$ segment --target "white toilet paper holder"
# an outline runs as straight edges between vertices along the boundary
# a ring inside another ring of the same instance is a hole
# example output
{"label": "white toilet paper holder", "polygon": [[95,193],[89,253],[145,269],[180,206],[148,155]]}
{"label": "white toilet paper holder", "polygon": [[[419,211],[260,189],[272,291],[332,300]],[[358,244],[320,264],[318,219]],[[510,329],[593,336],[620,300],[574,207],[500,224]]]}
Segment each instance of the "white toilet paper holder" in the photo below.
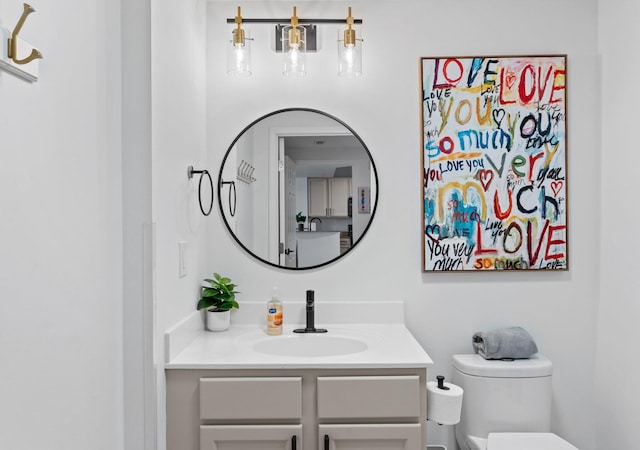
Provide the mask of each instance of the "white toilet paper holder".
{"label": "white toilet paper holder", "polygon": [[453,425],[459,423],[462,403],[463,390],[458,386],[449,383],[445,383],[445,377],[439,374],[436,378],[437,382],[432,381],[427,383],[427,389],[428,393],[427,400],[428,405],[427,416],[427,420],[438,425]]}

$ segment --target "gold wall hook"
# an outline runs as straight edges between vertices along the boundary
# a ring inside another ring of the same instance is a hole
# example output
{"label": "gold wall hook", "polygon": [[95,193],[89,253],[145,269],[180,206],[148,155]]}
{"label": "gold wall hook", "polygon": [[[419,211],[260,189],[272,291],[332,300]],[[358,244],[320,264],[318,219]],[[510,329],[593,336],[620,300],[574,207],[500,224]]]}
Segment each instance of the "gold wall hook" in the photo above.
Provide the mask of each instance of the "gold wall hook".
{"label": "gold wall hook", "polygon": [[31,54],[27,57],[23,59],[18,59],[17,54],[17,47],[18,35],[28,15],[36,10],[28,4],[24,3],[24,8],[23,13],[12,33],[12,37],[8,39],[8,57],[12,59],[15,64],[23,65],[28,63],[35,59],[42,58],[41,52],[36,49],[32,49]]}

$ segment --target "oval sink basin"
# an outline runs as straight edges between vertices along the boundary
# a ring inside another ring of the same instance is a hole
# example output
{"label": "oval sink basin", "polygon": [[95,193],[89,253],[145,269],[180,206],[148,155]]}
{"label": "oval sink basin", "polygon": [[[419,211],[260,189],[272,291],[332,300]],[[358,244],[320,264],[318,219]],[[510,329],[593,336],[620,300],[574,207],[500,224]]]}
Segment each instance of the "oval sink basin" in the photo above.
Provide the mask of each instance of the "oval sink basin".
{"label": "oval sink basin", "polygon": [[354,338],[342,336],[333,336],[322,334],[300,334],[300,335],[272,338],[260,341],[254,345],[254,350],[261,353],[281,356],[304,357],[333,356],[343,355],[361,352],[367,350],[368,346],[365,342]]}

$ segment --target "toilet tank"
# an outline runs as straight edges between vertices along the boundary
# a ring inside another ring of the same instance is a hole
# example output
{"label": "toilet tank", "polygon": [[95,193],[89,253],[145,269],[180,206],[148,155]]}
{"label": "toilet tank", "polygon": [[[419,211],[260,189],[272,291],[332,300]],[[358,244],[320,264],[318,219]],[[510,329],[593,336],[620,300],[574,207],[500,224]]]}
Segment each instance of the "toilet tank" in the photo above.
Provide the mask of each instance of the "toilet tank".
{"label": "toilet tank", "polygon": [[455,427],[457,439],[463,449],[473,446],[465,446],[464,442],[483,440],[492,432],[548,432],[550,428],[551,400],[551,385],[552,363],[542,355],[536,355],[529,359],[521,359],[509,361],[495,360],[487,360],[476,354],[460,354],[453,356],[453,373],[452,382],[464,389],[464,395],[460,422]]}

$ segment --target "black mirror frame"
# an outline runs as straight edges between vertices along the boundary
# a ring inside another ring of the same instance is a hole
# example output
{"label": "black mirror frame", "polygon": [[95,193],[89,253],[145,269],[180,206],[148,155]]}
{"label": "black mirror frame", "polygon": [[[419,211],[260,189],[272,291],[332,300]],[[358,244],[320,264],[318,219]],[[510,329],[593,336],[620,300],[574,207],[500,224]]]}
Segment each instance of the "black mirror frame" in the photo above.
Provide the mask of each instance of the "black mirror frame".
{"label": "black mirror frame", "polygon": [[[221,163],[218,178],[218,200],[219,212],[229,233],[240,247],[255,259],[272,267],[289,271],[298,271],[316,269],[329,265],[347,256],[363,239],[367,233],[374,219],[377,210],[379,197],[380,185],[376,166],[369,149],[359,135],[348,125],[343,121],[332,115],[316,109],[297,107],[292,107],[278,110],[271,112],[260,117],[249,124],[239,133],[229,146]],[[321,264],[305,267],[284,267],[278,264],[272,263],[257,255],[243,244],[232,231],[224,211],[222,201],[222,189],[224,184],[229,183],[222,180],[223,172],[228,156],[238,140],[252,127],[261,121],[274,115],[287,112],[309,112],[319,114],[335,121],[346,128],[359,141],[369,158],[373,172],[376,186],[375,194],[375,198],[372,203],[371,216],[359,239],[345,252],[336,257]]]}

